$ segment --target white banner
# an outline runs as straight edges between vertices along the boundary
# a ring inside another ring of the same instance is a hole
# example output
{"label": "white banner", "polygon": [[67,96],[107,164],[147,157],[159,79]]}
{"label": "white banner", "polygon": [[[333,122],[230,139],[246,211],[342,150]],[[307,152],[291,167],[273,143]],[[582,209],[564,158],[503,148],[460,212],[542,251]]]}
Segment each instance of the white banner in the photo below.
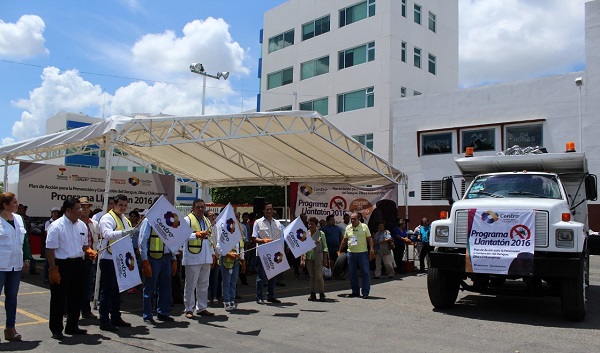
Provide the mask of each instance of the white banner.
{"label": "white banner", "polygon": [[134,287],[142,283],[137,265],[136,259],[131,239],[130,237],[125,237],[111,244],[111,250],[113,255],[113,259],[119,290],[120,293]]}
{"label": "white banner", "polygon": [[[25,162],[21,162],[19,169],[18,202],[28,206],[28,216],[33,217],[50,217],[50,208],[62,206],[64,200],[69,196],[82,197],[87,197],[92,204],[92,209],[103,207],[106,173],[105,169],[86,168]],[[175,179],[172,175],[111,171],[110,195],[125,194],[128,198],[128,211],[135,208],[146,209],[150,206],[155,198],[160,195],[167,195],[168,200],[173,202],[175,194]]]}
{"label": "white banner", "polygon": [[183,217],[175,207],[163,196],[161,196],[145,215],[149,223],[156,232],[165,245],[172,251],[176,251],[180,247],[188,240],[193,231],[187,223],[183,221]]}
{"label": "white banner", "polygon": [[466,272],[493,274],[516,275],[533,275],[533,261],[535,246],[535,210],[503,210],[469,209],[468,236],[468,250],[466,256]]}
{"label": "white banner", "polygon": [[256,247],[257,256],[259,257],[268,279],[272,278],[278,274],[288,270],[290,267],[285,255],[284,250],[283,242],[281,239],[277,239],[268,243],[263,244]]}
{"label": "white banner", "polygon": [[362,214],[366,223],[375,211],[377,202],[387,199],[393,201],[395,205],[393,210],[380,210],[376,212],[393,212],[394,222],[397,216],[398,189],[396,184],[391,184],[379,187],[359,187],[347,184],[308,183],[299,182],[295,206],[295,215],[299,216],[301,213],[305,213],[309,217],[314,216],[319,219],[324,219],[329,215],[334,215],[337,223],[342,223],[344,213],[351,213],[358,212]]}
{"label": "white banner", "polygon": [[241,231],[233,208],[230,203],[229,203],[216,219],[217,239],[217,243],[220,249],[225,253],[230,251],[239,243],[242,238]]}
{"label": "white banner", "polygon": [[308,233],[308,231],[299,217],[298,217],[285,228],[283,233],[285,241],[288,245],[293,254],[296,258],[304,254],[315,247],[315,243]]}

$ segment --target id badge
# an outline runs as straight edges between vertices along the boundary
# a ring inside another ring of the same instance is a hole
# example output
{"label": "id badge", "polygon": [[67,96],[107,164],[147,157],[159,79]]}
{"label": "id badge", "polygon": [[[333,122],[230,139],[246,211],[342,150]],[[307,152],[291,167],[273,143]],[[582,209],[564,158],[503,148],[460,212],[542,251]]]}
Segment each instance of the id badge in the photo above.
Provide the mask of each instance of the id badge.
{"label": "id badge", "polygon": [[354,246],[358,244],[358,240],[356,236],[352,236],[349,238],[349,242],[350,246]]}

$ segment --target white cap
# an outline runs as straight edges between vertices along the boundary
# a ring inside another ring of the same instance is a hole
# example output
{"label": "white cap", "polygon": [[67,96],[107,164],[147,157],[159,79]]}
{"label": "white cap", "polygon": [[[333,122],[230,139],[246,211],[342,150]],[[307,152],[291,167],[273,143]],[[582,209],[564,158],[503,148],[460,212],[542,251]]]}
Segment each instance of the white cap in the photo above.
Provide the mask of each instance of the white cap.
{"label": "white cap", "polygon": [[58,207],[52,207],[51,210],[51,212],[58,211],[60,212],[60,208]]}

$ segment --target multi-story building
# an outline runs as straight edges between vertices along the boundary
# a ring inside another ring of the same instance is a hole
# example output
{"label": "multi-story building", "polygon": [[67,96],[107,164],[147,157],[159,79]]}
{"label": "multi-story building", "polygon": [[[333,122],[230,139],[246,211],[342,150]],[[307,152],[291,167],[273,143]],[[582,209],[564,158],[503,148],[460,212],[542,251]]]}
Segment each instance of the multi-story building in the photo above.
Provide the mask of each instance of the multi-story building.
{"label": "multi-story building", "polygon": [[[46,120],[46,133],[49,134],[95,124],[103,119],[88,116],[80,113],[60,112]],[[105,151],[94,151],[84,154],[72,155],[55,159],[49,160],[45,163],[57,164],[75,167],[94,168],[105,169],[106,161]],[[115,150],[112,161],[112,170],[123,172],[142,173],[150,173],[154,171],[164,173],[169,171],[161,170],[157,167],[128,156],[117,150]],[[191,205],[194,199],[198,198],[199,192],[197,183],[193,181],[181,180],[177,179],[175,185],[175,198],[176,204],[183,205]],[[131,114],[134,116],[139,114]]]}
{"label": "multi-story building", "polygon": [[261,32],[262,54],[259,65],[260,91],[257,102],[257,111],[287,110],[315,110],[346,132],[387,160],[392,160],[391,137],[392,101],[397,98],[458,88],[458,0],[339,0],[331,1],[309,0],[290,0],[264,14],[264,27]]}

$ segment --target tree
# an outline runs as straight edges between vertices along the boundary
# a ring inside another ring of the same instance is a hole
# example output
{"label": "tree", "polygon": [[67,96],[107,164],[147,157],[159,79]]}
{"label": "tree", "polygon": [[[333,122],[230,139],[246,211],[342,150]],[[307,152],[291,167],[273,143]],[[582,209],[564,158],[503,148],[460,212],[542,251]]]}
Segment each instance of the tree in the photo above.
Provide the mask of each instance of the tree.
{"label": "tree", "polygon": [[[241,187],[231,187],[211,188],[210,192],[213,202],[222,204],[226,204],[230,202],[233,204],[253,204],[255,197],[264,197],[266,201],[271,201],[275,207],[280,207],[284,206],[285,202],[284,192],[286,188],[279,186],[243,186]],[[288,191],[288,201],[289,199],[289,189]]]}

